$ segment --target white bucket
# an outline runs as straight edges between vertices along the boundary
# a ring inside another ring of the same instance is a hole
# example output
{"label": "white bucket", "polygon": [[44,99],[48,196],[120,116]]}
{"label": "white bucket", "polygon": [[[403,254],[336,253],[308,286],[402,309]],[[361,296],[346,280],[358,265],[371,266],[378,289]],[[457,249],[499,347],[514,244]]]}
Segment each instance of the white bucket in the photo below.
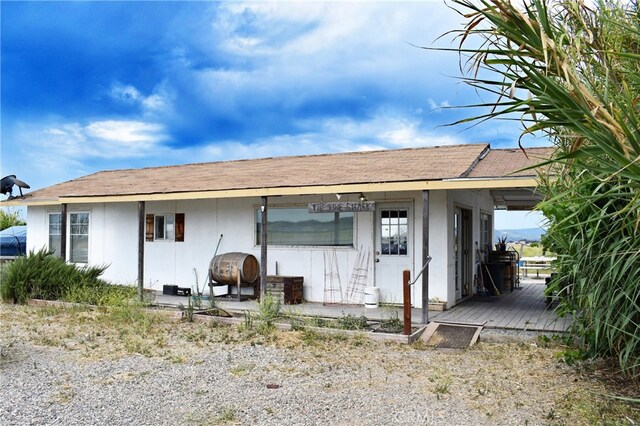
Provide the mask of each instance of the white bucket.
{"label": "white bucket", "polygon": [[379,308],[380,293],[380,289],[377,287],[366,287],[364,291],[364,300],[365,308]]}
{"label": "white bucket", "polygon": [[228,285],[213,285],[211,288],[214,296],[223,296],[228,294]]}

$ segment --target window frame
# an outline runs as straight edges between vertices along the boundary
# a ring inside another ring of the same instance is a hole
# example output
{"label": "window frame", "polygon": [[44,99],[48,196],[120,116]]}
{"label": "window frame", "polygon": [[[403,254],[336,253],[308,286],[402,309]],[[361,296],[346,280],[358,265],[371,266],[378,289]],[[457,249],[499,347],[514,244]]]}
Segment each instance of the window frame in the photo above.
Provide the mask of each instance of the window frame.
{"label": "window frame", "polygon": [[[90,259],[90,248],[91,222],[91,212],[88,210],[79,210],[77,211],[73,211],[67,212],[67,217],[68,237],[66,251],[66,258],[69,263],[84,265],[88,264]],[[84,234],[76,234],[72,233],[73,226],[82,226],[82,223],[72,223],[72,215],[83,215],[87,215],[86,231],[86,261],[76,260],[72,258],[74,244],[73,239],[74,236],[83,236]]]}
{"label": "window frame", "polygon": [[[410,208],[407,206],[386,206],[380,207],[377,216],[377,232],[379,232],[379,246],[375,248],[379,252],[379,256],[400,257],[405,257],[410,256],[410,237],[411,233],[410,214]],[[400,233],[402,225],[406,228],[404,238],[403,242]],[[398,231],[398,237],[394,238],[391,234],[394,229]],[[385,238],[388,238],[387,246],[389,251],[384,252]],[[389,236],[385,236],[385,226],[388,227]],[[388,213],[390,217],[383,217],[383,213]],[[397,217],[393,217],[391,213],[398,213]],[[392,250],[394,240],[396,249]],[[388,219],[388,223],[383,223],[384,219]],[[404,217],[400,216],[402,211],[405,215]],[[401,219],[405,219],[405,223],[401,223]],[[404,243],[404,253],[402,249],[402,243]],[[393,219],[397,220],[394,224]]]}
{"label": "window frame", "polygon": [[[171,242],[175,241],[176,229],[176,218],[174,213],[161,213],[159,214],[154,214],[154,241],[162,241]],[[158,236],[158,220],[161,216],[164,221],[163,229],[164,235],[161,239]],[[172,228],[170,237],[167,237],[168,232],[167,227],[168,227],[167,220],[169,217],[171,218]]]}
{"label": "window frame", "polygon": [[[55,255],[61,257],[61,253],[62,227],[62,211],[47,211],[47,232],[48,240],[47,246],[49,250],[53,250]],[[58,216],[59,220],[57,224],[58,226],[58,234],[52,234],[51,231],[52,220],[51,219],[52,216]],[[58,236],[59,239],[57,247],[52,247],[52,236]]]}
{"label": "window frame", "polygon": [[[485,211],[481,210],[479,216],[479,251],[483,254],[485,262],[488,258],[488,254],[493,248],[493,214]],[[486,241],[484,241],[485,231],[483,227],[483,223],[485,222],[485,216],[486,218],[487,227],[486,232]]]}
{"label": "window frame", "polygon": [[[336,245],[308,244],[274,244],[267,239],[267,246],[273,248],[295,248],[318,249],[328,249],[326,248],[341,250],[354,249],[357,245],[356,236],[357,238],[357,212],[338,212],[341,214],[346,214],[348,213],[352,215],[352,225],[351,240],[349,244]],[[335,213],[308,213],[308,208],[308,204],[285,204],[281,205],[268,205],[268,221],[271,220],[271,211],[279,209],[294,209],[306,211],[311,217],[324,214],[333,214]],[[261,246],[261,205],[254,205],[254,243],[256,248]],[[269,232],[269,225],[266,230]]]}
{"label": "window frame", "polygon": [[[185,241],[185,231],[186,213],[145,213],[145,242],[163,241],[166,242],[176,242],[180,243]],[[163,229],[165,237],[161,238],[157,238],[157,223],[158,217],[163,217],[164,222]],[[170,216],[173,218],[173,231],[172,238],[166,238],[167,231],[166,218]]]}

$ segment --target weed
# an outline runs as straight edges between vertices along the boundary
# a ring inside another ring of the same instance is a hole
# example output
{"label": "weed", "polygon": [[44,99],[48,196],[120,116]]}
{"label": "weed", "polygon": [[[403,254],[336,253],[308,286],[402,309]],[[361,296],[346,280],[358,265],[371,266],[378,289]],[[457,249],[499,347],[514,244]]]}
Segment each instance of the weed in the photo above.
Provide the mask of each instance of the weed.
{"label": "weed", "polygon": [[217,420],[222,423],[228,423],[237,422],[236,412],[234,409],[228,408],[224,408],[219,415]]}
{"label": "weed", "polygon": [[450,385],[449,381],[444,381],[446,382],[439,383],[435,385],[434,392],[435,393],[438,400],[440,399],[442,395],[450,393],[449,389]]}
{"label": "weed", "polygon": [[350,314],[337,319],[336,322],[337,328],[345,330],[362,330],[366,328],[368,324],[368,319],[363,315],[358,316],[360,317],[353,316]]}
{"label": "weed", "polygon": [[75,392],[72,387],[68,384],[63,384],[65,385],[62,385],[57,398],[59,402],[64,404],[69,403],[72,401],[75,396]]}
{"label": "weed", "polygon": [[265,294],[261,299],[258,310],[258,319],[271,324],[280,316],[281,312],[281,304],[280,300],[275,298],[269,294]]}
{"label": "weed", "polygon": [[425,351],[429,349],[432,349],[432,347],[427,346],[425,341],[420,339],[411,343],[411,347],[415,350],[421,351]]}
{"label": "weed", "polygon": [[36,315],[40,317],[49,317],[56,316],[63,313],[66,309],[62,306],[44,306],[42,307],[36,311]]}
{"label": "weed", "polygon": [[322,339],[322,338],[315,330],[309,329],[303,329],[302,332],[301,339],[304,344],[310,346],[315,345],[318,341]]}
{"label": "weed", "polygon": [[151,357],[153,355],[152,348],[149,343],[137,336],[130,336],[124,340],[124,345],[126,350],[130,353],[136,353],[147,357]]}
{"label": "weed", "polygon": [[588,358],[588,353],[580,348],[570,348],[565,350],[558,353],[558,355],[567,365],[572,366],[577,362],[582,361]]}
{"label": "weed", "polygon": [[171,360],[172,363],[177,364],[182,364],[186,363],[187,359],[185,356],[179,355],[173,355],[170,360]]}
{"label": "weed", "polygon": [[230,368],[229,373],[235,376],[239,377],[243,376],[247,374],[251,368],[251,366],[243,365],[242,365]]}
{"label": "weed", "polygon": [[163,348],[167,347],[167,341],[166,336],[162,335],[160,335],[155,338],[154,345],[159,348]]}
{"label": "weed", "polygon": [[251,311],[247,310],[244,311],[242,329],[243,327],[244,331],[248,331],[253,329],[253,315]]}
{"label": "weed", "polygon": [[382,319],[380,323],[380,329],[390,333],[398,333],[402,332],[404,328],[404,324],[402,320],[400,320],[398,316],[398,312],[394,310],[391,313],[389,318]]}
{"label": "weed", "polygon": [[263,336],[266,336],[270,334],[274,331],[275,327],[272,322],[264,322],[264,321],[257,324],[256,331],[257,333]]}
{"label": "weed", "polygon": [[192,302],[192,298],[190,295],[188,299],[188,304],[186,308],[182,303],[178,306],[179,308],[182,312],[182,317],[185,321],[189,322],[193,322],[194,320],[194,306]]}
{"label": "weed", "polygon": [[357,334],[357,335],[353,337],[352,342],[351,342],[354,347],[360,347],[365,345],[367,341],[367,339],[361,334]]}
{"label": "weed", "polygon": [[[280,300],[276,299],[270,294],[266,294],[261,299],[256,317],[260,322],[255,329],[260,335],[269,335],[275,328],[274,323],[281,315],[281,305]],[[245,322],[250,319],[250,315],[245,315]],[[251,323],[246,325],[252,325]]]}
{"label": "weed", "polygon": [[551,408],[547,413],[545,417],[548,420],[553,420],[556,418],[556,414],[554,408]]}
{"label": "weed", "polygon": [[306,325],[304,320],[303,320],[299,318],[292,318],[290,319],[291,329],[293,331],[302,331],[304,330]]}

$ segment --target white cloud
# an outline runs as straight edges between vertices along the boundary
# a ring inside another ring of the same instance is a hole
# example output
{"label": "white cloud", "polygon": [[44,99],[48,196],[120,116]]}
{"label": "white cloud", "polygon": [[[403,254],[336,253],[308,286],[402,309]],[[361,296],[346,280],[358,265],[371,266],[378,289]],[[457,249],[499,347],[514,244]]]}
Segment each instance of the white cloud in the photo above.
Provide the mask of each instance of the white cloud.
{"label": "white cloud", "polygon": [[57,161],[61,158],[67,158],[73,161],[81,161],[96,158],[108,159],[131,158],[153,155],[165,151],[161,144],[167,139],[164,128],[161,124],[130,120],[98,120],[85,125],[79,123],[33,124],[24,126],[22,131],[16,135],[19,140],[30,141],[24,145],[28,152],[47,152],[46,156]]}
{"label": "white cloud", "polygon": [[[36,189],[74,178],[100,170],[129,166],[136,161],[151,161],[151,164],[160,164],[162,159],[173,159],[172,150],[163,146],[162,142],[167,139],[164,128],[161,124],[132,120],[97,120],[84,124],[73,122],[64,122],[61,118],[55,117],[46,122],[20,122],[3,134],[2,169],[18,175]],[[14,148],[7,151],[6,146]]]}
{"label": "white cloud", "polygon": [[111,88],[109,92],[110,97],[118,101],[126,103],[134,103],[138,101],[141,97],[140,92],[134,87],[130,85],[125,85],[121,83],[117,82],[112,84]]}
{"label": "white cloud", "polygon": [[86,126],[84,130],[87,136],[106,140],[119,145],[143,145],[147,146],[160,141],[162,138],[161,133],[163,129],[161,125],[129,120],[107,120],[93,122]]}
{"label": "white cloud", "polygon": [[430,98],[428,101],[431,111],[429,112],[442,112],[444,108],[448,108],[451,107],[450,103],[446,100],[438,103],[434,100]]}
{"label": "white cloud", "polygon": [[167,83],[163,82],[159,84],[153,89],[152,93],[146,96],[132,85],[118,82],[114,82],[108,92],[108,96],[115,101],[132,105],[137,105],[141,107],[143,115],[152,115],[162,113],[168,113],[172,112],[172,102],[175,97],[172,92],[168,87]]}
{"label": "white cloud", "polygon": [[440,72],[445,62],[455,66],[457,55],[423,51],[414,47],[410,43],[429,45],[439,35],[450,29],[449,23],[456,14],[440,3],[404,2],[400,3],[382,2],[363,3],[355,2],[227,2],[221,4],[211,26],[211,32],[200,41],[203,50],[212,58],[235,58],[229,63],[213,60],[211,66],[190,67],[194,61],[183,59],[184,66],[173,71],[180,74],[174,78],[195,82],[195,91],[209,101],[211,107],[237,109],[237,103],[233,99],[250,104],[253,99],[278,99],[285,103],[298,104],[307,99],[325,96],[332,91],[349,93],[367,87],[371,92],[373,103],[378,93],[385,92],[385,102],[395,102],[404,97],[415,97],[417,93],[426,93],[430,85],[436,90],[443,90],[433,81],[449,79]]}
{"label": "white cloud", "polygon": [[381,113],[371,119],[359,121],[347,118],[316,120],[307,120],[300,123],[307,131],[295,134],[282,134],[259,138],[252,141],[229,140],[212,142],[198,148],[176,150],[172,155],[178,162],[193,162],[195,157],[200,161],[214,161],[282,156],[305,155],[338,152],[363,151],[417,147],[439,146],[465,143],[464,139],[441,132],[421,131],[419,119],[408,119],[395,116],[391,117]]}

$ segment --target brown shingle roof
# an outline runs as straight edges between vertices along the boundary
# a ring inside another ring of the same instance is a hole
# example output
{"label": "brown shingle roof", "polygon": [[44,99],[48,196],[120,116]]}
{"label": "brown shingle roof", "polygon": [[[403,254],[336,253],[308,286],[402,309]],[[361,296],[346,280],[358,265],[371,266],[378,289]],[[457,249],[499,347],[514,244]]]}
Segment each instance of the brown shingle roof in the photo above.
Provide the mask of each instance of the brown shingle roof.
{"label": "brown shingle roof", "polygon": [[485,178],[537,176],[536,169],[532,169],[521,171],[520,170],[542,162],[550,158],[553,151],[553,147],[545,147],[543,148],[526,148],[524,152],[520,149],[492,149],[484,158],[480,159],[467,176],[470,178]]}
{"label": "brown shingle roof", "polygon": [[151,194],[263,188],[300,187],[304,186],[437,180],[463,177],[488,145],[484,144],[461,145],[421,148],[273,158],[193,164],[163,167],[106,171],[100,172],[32,192],[26,201],[50,200],[68,196],[103,196]]}

